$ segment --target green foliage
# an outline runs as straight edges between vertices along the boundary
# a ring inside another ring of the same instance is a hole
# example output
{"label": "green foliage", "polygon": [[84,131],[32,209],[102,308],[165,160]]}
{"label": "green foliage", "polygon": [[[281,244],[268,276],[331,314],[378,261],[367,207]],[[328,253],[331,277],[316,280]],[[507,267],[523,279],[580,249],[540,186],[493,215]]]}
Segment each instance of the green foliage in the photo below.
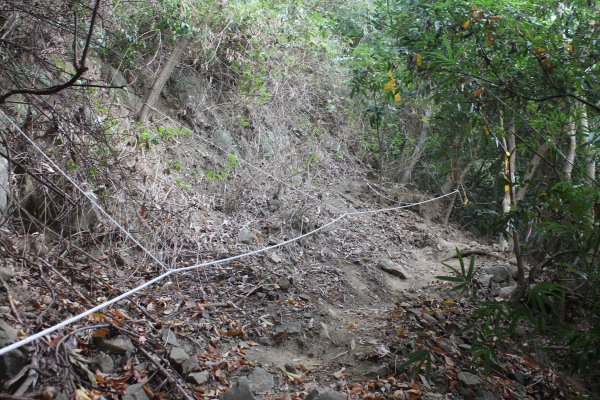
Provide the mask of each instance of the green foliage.
{"label": "green foliage", "polygon": [[465,267],[465,262],[461,252],[457,247],[456,249],[456,257],[459,262],[460,270],[444,262],[443,265],[451,270],[455,274],[452,276],[436,276],[437,279],[450,282],[457,283],[451,290],[456,291],[460,290],[463,294],[471,287],[475,273],[475,257],[471,255],[468,267]]}
{"label": "green foliage", "polygon": [[428,378],[431,372],[432,362],[431,350],[427,348],[425,348],[409,353],[407,356],[407,360],[395,366],[398,370],[402,370],[410,367],[409,378],[411,381],[424,366],[426,371],[426,375]]}
{"label": "green foliage", "polygon": [[138,145],[142,145],[148,150],[152,146],[156,145],[160,143],[168,141],[178,137],[186,137],[191,136],[191,132],[188,128],[172,127],[161,127],[143,128],[138,136]]}

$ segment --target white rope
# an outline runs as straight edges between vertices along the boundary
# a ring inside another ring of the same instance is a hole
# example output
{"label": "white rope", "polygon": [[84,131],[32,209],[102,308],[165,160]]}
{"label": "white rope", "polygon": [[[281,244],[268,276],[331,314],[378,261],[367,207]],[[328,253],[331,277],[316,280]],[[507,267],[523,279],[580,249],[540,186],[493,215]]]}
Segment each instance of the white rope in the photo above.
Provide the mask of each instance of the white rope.
{"label": "white rope", "polygon": [[374,210],[352,212],[343,214],[335,218],[326,224],[309,232],[280,243],[242,254],[226,258],[213,261],[175,269],[170,269],[166,272],[112,299],[98,305],[51,327],[30,336],[20,341],[0,349],[0,356],[54,332],[70,324],[78,321],[90,315],[116,303],[167,277],[172,274],[178,272],[184,272],[204,267],[225,263],[278,248],[315,234],[321,231],[347,217],[351,216],[398,210],[412,207],[435,201],[448,196],[458,193],[458,189],[450,193],[423,201],[400,206],[382,209]]}
{"label": "white rope", "polygon": [[18,131],[49,163],[59,172],[77,189],[105,216],[143,251],[159,265],[165,270],[169,270],[169,268],[159,259],[148,250],[126,229],[107,212],[103,208],[94,198],[94,197],[87,192],[73,179],[65,172],[17,125],[14,120],[6,115],[1,108],[0,112]]}
{"label": "white rope", "polygon": [[54,332],[118,302],[158,282],[176,272],[184,272],[196,269],[229,262],[242,258],[261,253],[281,247],[315,234],[335,224],[346,217],[398,210],[412,207],[431,202],[458,193],[458,190],[430,199],[414,203],[388,208],[345,213],[333,219],[329,222],[309,232],[274,245],[238,255],[213,261],[175,269],[170,269],[148,251],[123,227],[111,216],[49,157],[45,154],[41,148],[22,131],[20,127],[1,110],[0,111],[34,147],[53,166],[67,179],[100,211],[146,253],[160,265],[166,272],[112,299],[106,301],[81,313],[12,344],[0,349],[0,356],[17,349]]}

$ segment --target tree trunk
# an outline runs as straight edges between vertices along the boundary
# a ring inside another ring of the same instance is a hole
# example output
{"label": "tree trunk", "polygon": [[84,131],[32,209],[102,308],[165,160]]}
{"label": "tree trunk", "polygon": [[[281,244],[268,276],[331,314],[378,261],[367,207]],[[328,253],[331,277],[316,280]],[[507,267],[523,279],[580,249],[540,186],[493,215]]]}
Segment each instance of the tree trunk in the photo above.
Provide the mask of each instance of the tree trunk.
{"label": "tree trunk", "polygon": [[564,168],[563,171],[565,178],[565,180],[570,182],[572,178],[572,174],[573,168],[575,161],[576,155],[577,139],[577,126],[575,118],[572,115],[569,120],[568,135],[568,139],[569,141]]}
{"label": "tree trunk", "polygon": [[523,179],[523,183],[519,189],[516,196],[516,202],[518,203],[524,199],[526,195],[529,185],[539,166],[544,155],[548,151],[549,147],[547,142],[541,144],[537,147],[536,152],[533,157],[529,165],[529,168]]}
{"label": "tree trunk", "polygon": [[581,105],[580,126],[583,138],[584,147],[585,165],[585,179],[589,186],[593,186],[596,178],[596,172],[595,153],[594,149],[591,145],[594,139],[594,134],[589,128],[589,123],[585,106]]}
{"label": "tree trunk", "polygon": [[163,88],[190,42],[190,37],[184,37],[180,39],[163,66],[158,76],[154,82],[142,106],[138,116],[138,121],[142,123],[146,123],[151,110],[155,105],[161,93]]}
{"label": "tree trunk", "polygon": [[419,137],[417,143],[411,156],[407,166],[404,169],[401,175],[400,180],[400,184],[406,184],[411,181],[412,173],[423,152],[425,145],[430,133],[431,125],[430,119],[431,119],[433,112],[432,107],[428,106],[422,118],[422,123]]}

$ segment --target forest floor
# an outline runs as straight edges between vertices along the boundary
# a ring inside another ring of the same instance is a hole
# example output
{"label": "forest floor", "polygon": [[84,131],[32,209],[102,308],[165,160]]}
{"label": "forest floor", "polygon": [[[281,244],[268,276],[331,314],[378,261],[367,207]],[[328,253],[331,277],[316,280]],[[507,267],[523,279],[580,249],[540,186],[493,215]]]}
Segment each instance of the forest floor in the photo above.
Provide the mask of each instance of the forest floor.
{"label": "forest floor", "polygon": [[[474,307],[466,298],[448,290],[452,287],[434,276],[450,274],[443,261],[456,264],[455,249],[476,254],[478,298],[495,297],[501,288],[511,285],[511,253],[477,241],[472,235],[452,225],[442,226],[431,220],[438,208],[426,206],[348,217],[327,230],[289,246],[228,263],[174,275],[132,298],[31,345],[1,358],[5,378],[2,399],[124,398],[129,399],[164,398],[311,399],[526,399],[574,398],[580,391],[527,335],[525,327],[506,346],[498,345],[499,363],[488,373],[470,360],[472,338],[460,333]],[[0,338],[3,345],[82,309],[86,303],[85,282],[74,283],[39,257],[4,258]],[[333,204],[348,210],[365,209],[376,197],[368,180],[332,186],[346,200]],[[105,284],[107,297],[126,289],[126,275],[122,267],[89,278],[89,285]],[[232,229],[226,239],[242,253],[256,245],[259,229]],[[430,368],[425,364],[404,365],[409,357],[430,354]],[[3,248],[16,250],[15,238],[2,231]],[[407,192],[400,205],[426,199],[424,195]],[[74,259],[71,268],[83,268]],[[262,244],[273,244],[263,237]]]}

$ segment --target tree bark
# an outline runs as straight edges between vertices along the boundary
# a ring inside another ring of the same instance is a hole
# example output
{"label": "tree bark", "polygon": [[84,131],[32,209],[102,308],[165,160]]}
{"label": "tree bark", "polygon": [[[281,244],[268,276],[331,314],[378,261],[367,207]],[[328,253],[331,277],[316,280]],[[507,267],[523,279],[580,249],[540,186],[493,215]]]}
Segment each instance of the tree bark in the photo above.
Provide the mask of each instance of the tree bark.
{"label": "tree bark", "polygon": [[417,143],[411,156],[407,166],[404,169],[400,178],[400,184],[406,184],[410,182],[412,177],[412,173],[422,154],[427,140],[429,136],[431,128],[431,122],[430,122],[433,112],[432,106],[428,106],[422,118],[422,123],[419,137]]}
{"label": "tree bark", "polygon": [[524,199],[526,195],[530,183],[538,168],[545,153],[549,150],[549,146],[547,142],[544,142],[537,147],[536,152],[533,157],[529,165],[529,168],[523,179],[523,183],[517,192],[516,199],[517,204]]}
{"label": "tree bark", "polygon": [[591,144],[594,139],[593,132],[590,131],[589,127],[589,123],[585,106],[581,106],[580,122],[580,126],[583,138],[584,147],[585,165],[585,179],[589,186],[593,186],[595,182],[596,177],[596,173],[595,152]]}
{"label": "tree bark", "polygon": [[569,120],[568,135],[568,146],[565,163],[563,170],[565,180],[570,182],[572,179],[572,174],[573,168],[575,161],[576,155],[577,139],[577,126],[575,118],[572,115]]}
{"label": "tree bark", "polygon": [[190,38],[188,37],[181,38],[163,66],[159,74],[146,97],[138,116],[138,121],[142,123],[146,123],[151,110],[154,106],[172,72],[190,43]]}

